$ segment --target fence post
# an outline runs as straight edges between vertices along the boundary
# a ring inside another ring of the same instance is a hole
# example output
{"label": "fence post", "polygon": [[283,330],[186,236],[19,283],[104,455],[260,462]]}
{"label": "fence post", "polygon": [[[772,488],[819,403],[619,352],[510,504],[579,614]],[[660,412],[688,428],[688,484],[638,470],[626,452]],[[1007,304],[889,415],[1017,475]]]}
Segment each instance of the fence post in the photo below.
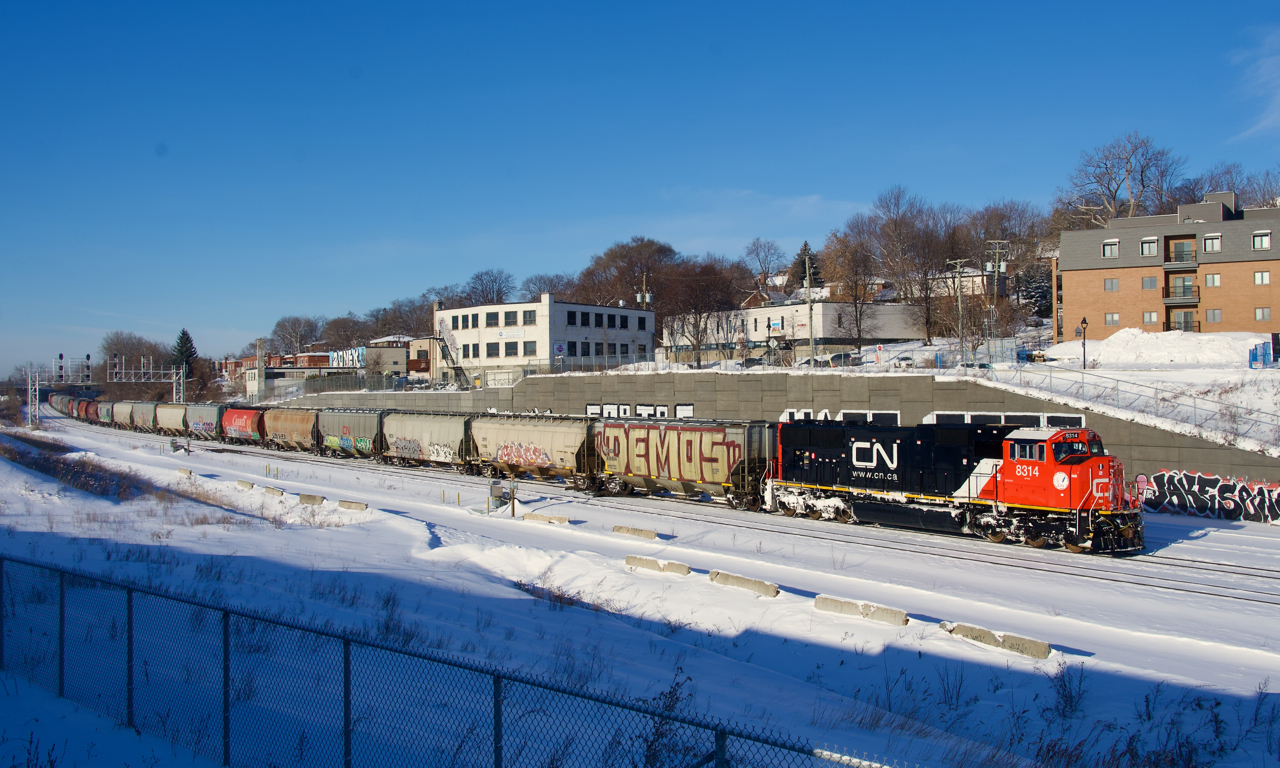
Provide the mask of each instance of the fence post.
{"label": "fence post", "polygon": [[350,639],[343,639],[343,732],[344,736],[343,749],[343,762],[344,768],[352,768],[352,735],[351,712],[352,689],[351,680],[351,643]]}
{"label": "fence post", "polygon": [[126,670],[126,724],[132,728],[136,728],[135,721],[134,692],[134,614],[133,610],[134,594],[133,589],[126,589],[126,641],[127,647]]}
{"label": "fence post", "polygon": [[715,733],[715,753],[714,768],[729,768],[729,763],[727,751],[727,733],[723,730],[717,730]]}
{"label": "fence post", "polygon": [[230,613],[224,609],[222,616],[222,713],[223,724],[222,745],[222,765],[230,766],[231,736],[231,680],[230,657]]}
{"label": "fence post", "polygon": [[64,697],[65,659],[65,574],[59,570],[58,634],[57,669],[57,696]]}
{"label": "fence post", "polygon": [[503,764],[502,747],[502,678],[494,674],[493,680],[493,768],[502,768]]}

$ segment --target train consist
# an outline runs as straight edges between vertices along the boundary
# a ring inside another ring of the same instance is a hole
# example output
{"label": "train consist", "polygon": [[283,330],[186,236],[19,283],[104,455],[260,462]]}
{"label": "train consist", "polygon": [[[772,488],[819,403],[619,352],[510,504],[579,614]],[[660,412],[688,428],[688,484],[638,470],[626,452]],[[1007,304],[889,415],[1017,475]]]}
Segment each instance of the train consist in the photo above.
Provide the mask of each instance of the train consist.
{"label": "train consist", "polygon": [[532,476],[602,495],[670,493],[682,497],[719,499],[734,508],[849,522],[977,535],[995,542],[1012,541],[1035,547],[1062,546],[1073,552],[1121,553],[1142,551],[1144,544],[1142,515],[1127,504],[1122,465],[1105,451],[1097,434],[1087,429],[1031,429],[1008,425],[931,425],[885,427],[856,422],[817,420],[791,422],[674,420],[353,409],[250,408],[220,404],[171,404],[90,401],[53,393],[48,401],[58,412],[76,419],[124,429],[332,456],[363,458],[404,466],[436,466],[488,477]]}

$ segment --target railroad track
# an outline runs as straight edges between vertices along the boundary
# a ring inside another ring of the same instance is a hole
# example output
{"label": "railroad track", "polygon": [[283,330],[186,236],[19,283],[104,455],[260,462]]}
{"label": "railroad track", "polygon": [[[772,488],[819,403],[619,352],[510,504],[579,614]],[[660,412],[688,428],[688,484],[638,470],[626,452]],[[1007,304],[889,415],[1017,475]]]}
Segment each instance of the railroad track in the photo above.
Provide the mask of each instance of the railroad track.
{"label": "railroad track", "polygon": [[[732,525],[735,529],[847,544],[875,550],[915,554],[998,567],[1051,574],[1280,607],[1280,569],[1238,565],[1151,553],[1120,558],[1092,558],[1053,551],[1013,551],[1013,546],[973,542],[949,535],[874,527],[834,525],[824,521],[740,512],[671,497],[659,497],[661,504],[647,503],[640,497],[593,497],[552,484],[527,480],[548,499],[575,502],[586,505],[677,520]],[[353,459],[322,457],[300,452],[284,452],[252,446],[232,446],[204,441],[192,441],[192,447],[215,453],[231,453],[265,458],[283,457],[289,462],[351,468]],[[405,479],[429,477],[479,489],[488,488],[490,480],[435,468],[409,468],[383,465],[372,462],[361,462],[361,472]],[[56,415],[52,418],[61,425],[91,433],[128,435],[130,439],[160,445],[170,444],[175,438],[156,434],[128,432],[87,424]],[[1251,580],[1250,586],[1203,582],[1187,578],[1195,573]],[[1170,569],[1170,574],[1150,573],[1153,568]]]}

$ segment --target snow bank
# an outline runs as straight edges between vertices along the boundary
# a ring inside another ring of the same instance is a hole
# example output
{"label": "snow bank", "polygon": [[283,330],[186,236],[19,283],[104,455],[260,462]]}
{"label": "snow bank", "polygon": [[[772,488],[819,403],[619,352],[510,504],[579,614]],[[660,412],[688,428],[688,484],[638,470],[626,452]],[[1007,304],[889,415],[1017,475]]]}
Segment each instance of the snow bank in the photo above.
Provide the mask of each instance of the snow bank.
{"label": "snow bank", "polygon": [[[1126,328],[1118,331],[1107,339],[1087,342],[1087,354],[1091,367],[1106,368],[1247,368],[1249,351],[1254,345],[1270,340],[1267,335],[1239,332],[1217,333],[1190,333],[1179,331],[1147,333],[1135,328]],[[1046,358],[1059,360],[1080,360],[1082,345],[1080,340],[1074,339],[1045,349]]]}

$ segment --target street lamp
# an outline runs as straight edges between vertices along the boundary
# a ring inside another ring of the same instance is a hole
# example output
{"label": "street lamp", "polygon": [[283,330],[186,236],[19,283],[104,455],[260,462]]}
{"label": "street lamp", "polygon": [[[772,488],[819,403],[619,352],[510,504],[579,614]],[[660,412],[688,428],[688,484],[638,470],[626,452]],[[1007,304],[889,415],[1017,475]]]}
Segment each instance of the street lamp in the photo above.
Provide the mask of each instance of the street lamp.
{"label": "street lamp", "polygon": [[1082,370],[1087,368],[1087,331],[1088,323],[1087,318],[1083,318],[1075,330],[1075,335],[1082,339]]}

